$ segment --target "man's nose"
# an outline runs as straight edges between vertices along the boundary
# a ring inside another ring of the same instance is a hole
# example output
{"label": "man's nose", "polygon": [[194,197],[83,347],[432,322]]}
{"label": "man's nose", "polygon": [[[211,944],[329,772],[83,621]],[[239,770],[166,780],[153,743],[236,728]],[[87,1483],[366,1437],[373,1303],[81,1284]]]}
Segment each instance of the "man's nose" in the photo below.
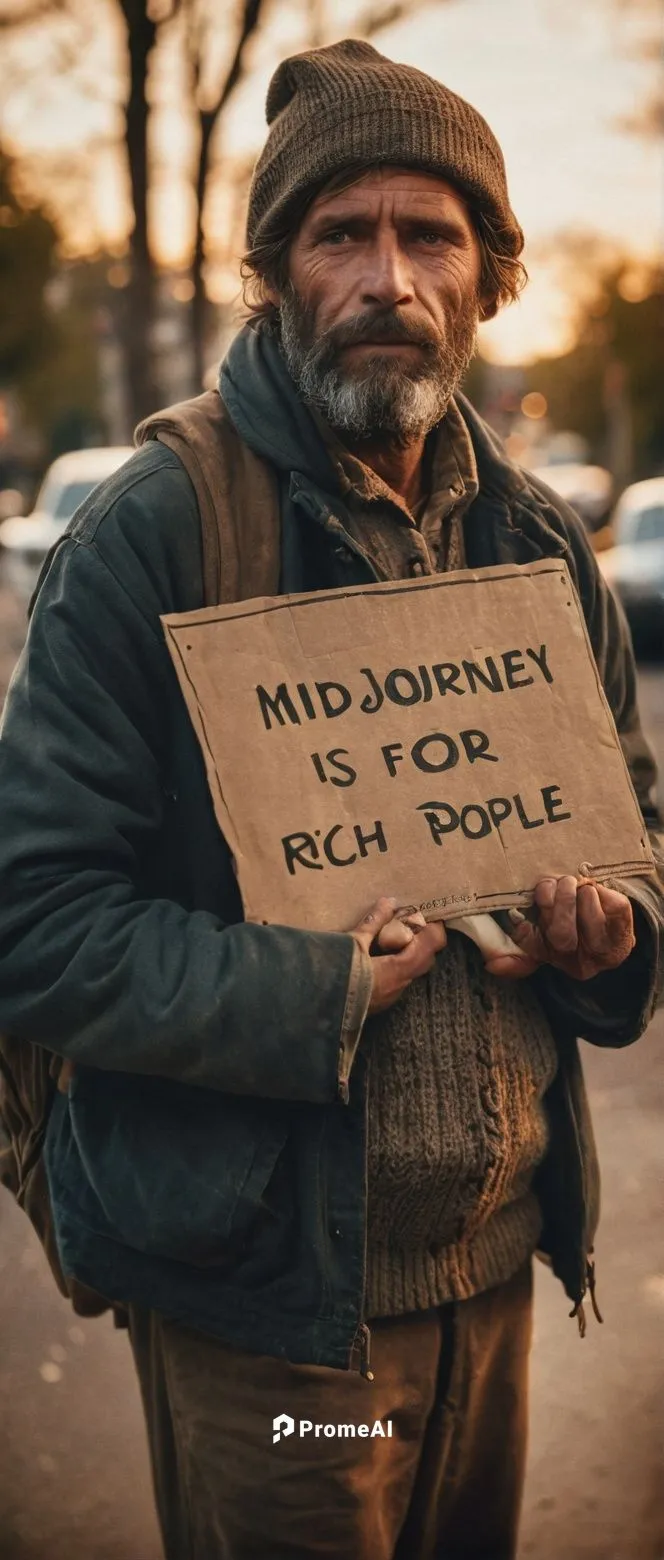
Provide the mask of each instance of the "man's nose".
{"label": "man's nose", "polygon": [[407,257],[401,249],[396,236],[385,235],[376,242],[368,259],[367,270],[363,279],[362,300],[364,304],[378,304],[384,308],[392,308],[412,302],[414,297],[411,268]]}

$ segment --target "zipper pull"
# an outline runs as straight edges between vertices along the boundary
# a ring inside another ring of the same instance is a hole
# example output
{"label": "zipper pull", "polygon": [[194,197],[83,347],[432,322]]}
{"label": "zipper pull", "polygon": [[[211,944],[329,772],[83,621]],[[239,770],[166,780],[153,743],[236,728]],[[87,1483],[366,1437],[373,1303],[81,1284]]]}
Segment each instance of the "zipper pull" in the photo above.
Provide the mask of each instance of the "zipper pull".
{"label": "zipper pull", "polygon": [[361,1337],[360,1350],[360,1373],[368,1382],[373,1382],[375,1378],[373,1372],[370,1368],[371,1356],[371,1331],[366,1323],[360,1323],[359,1332]]}
{"label": "zipper pull", "polygon": [[580,1300],[569,1314],[570,1319],[577,1319],[580,1338],[584,1338],[586,1334],[586,1318],[583,1300]]}
{"label": "zipper pull", "polygon": [[338,1080],[337,1087],[338,1097],[342,1104],[347,1106],[349,1103],[349,1082],[347,1077],[340,1077]]}
{"label": "zipper pull", "polygon": [[586,1265],[586,1274],[592,1309],[597,1321],[601,1324],[604,1320],[599,1308],[596,1297],[596,1279],[594,1255],[591,1251],[587,1256]]}
{"label": "zipper pull", "polygon": [[[583,1294],[589,1293],[593,1313],[598,1323],[603,1323],[604,1319],[599,1309],[596,1296],[596,1285],[595,1262],[593,1253],[591,1250],[586,1257],[586,1282]],[[582,1338],[586,1336],[586,1316],[582,1297],[569,1314],[572,1319],[576,1317],[579,1329],[579,1333]]]}

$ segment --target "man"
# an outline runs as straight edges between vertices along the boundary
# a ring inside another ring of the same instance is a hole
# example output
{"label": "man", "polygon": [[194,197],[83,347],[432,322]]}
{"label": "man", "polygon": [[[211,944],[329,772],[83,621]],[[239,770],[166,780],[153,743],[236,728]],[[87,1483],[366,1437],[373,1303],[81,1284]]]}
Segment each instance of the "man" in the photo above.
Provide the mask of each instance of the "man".
{"label": "man", "polygon": [[[74,1075],[52,1110],[46,1150],[62,1265],[80,1280],[127,1307],[149,1430],[158,1505],[168,1560],[271,1560],[321,1554],[348,1560],[513,1558],[524,1464],[532,1254],[541,1247],[582,1319],[597,1215],[597,1172],[575,1038],[622,1046],[641,1034],[653,1006],[660,905],[645,880],[603,887],[569,877],[539,883],[535,916],[515,932],[522,951],[489,961],[453,930],[399,921],[389,894],[347,935],[244,924],[229,853],[215,825],[204,767],[166,652],[159,615],[198,608],[204,601],[199,512],[190,480],[173,449],[149,437],[135,457],[82,507],[42,578],[25,653],[11,691],[1,749],[0,1021],[10,1032],[63,1055]],[[647,812],[654,768],[639,727],[630,644],[573,513],[509,460],[457,388],[474,350],[477,324],[520,289],[522,235],[509,204],[501,151],[482,117],[438,83],[352,40],[284,62],[268,92],[269,135],[251,186],[245,268],[255,320],[232,343],[219,384],[239,464],[217,457],[231,495],[244,450],[261,458],[276,488],[281,531],[280,591],[325,588],[547,556],[567,558],[639,798]]]}

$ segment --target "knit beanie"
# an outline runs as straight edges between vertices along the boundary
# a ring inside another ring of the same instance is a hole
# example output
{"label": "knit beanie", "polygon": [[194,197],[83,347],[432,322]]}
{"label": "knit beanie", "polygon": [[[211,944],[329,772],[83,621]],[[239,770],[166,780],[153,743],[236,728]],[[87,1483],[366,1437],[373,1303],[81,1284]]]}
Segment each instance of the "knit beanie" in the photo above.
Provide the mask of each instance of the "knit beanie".
{"label": "knit beanie", "polygon": [[391,61],[366,42],[352,39],[287,58],[279,65],[270,82],[266,105],[269,134],[254,171],[249,198],[247,238],[249,248],[287,230],[290,213],[310,191],[312,197],[331,177],[356,162],[420,168],[449,180],[499,223],[504,251],[516,257],[523,247],[523,233],[510,207],[503,154],[486,121],[470,104],[437,81],[412,67]]}

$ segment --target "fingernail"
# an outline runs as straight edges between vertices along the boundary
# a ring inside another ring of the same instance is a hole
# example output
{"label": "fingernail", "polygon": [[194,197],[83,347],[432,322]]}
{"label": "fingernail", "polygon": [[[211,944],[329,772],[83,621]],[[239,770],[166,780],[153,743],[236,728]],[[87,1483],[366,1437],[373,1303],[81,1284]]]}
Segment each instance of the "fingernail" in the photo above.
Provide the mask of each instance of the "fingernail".
{"label": "fingernail", "polygon": [[513,925],[518,925],[524,922],[526,918],[518,908],[513,907],[508,910],[508,916]]}
{"label": "fingernail", "polygon": [[537,886],[537,897],[540,905],[549,906],[553,905],[555,900],[556,888],[556,880],[552,878],[546,878],[541,880]]}

